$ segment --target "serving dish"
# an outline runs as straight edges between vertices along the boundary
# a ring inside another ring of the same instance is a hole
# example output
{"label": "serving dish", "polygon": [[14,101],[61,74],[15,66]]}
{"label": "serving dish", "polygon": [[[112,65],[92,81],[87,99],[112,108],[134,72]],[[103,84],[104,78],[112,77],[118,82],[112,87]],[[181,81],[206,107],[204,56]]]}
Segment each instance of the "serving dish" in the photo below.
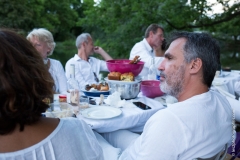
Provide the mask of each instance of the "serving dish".
{"label": "serving dish", "polygon": [[110,91],[91,91],[81,90],[86,96],[95,97],[100,97],[101,94],[105,95],[109,95],[110,93]]}
{"label": "serving dish", "polygon": [[107,66],[109,71],[112,72],[120,72],[121,74],[131,72],[133,73],[135,77],[139,75],[139,74],[142,70],[144,66],[144,62],[142,61],[137,62],[139,63],[134,64],[130,64],[128,63],[132,60],[126,59],[117,59],[113,60],[110,60],[106,61]]}

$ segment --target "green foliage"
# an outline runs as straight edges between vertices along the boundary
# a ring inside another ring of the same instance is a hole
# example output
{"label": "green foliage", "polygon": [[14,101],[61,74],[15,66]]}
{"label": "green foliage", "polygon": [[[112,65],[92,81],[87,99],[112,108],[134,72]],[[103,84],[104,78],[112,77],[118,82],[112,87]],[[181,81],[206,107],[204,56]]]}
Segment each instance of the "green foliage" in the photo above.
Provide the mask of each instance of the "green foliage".
{"label": "green foliage", "polygon": [[[101,0],[98,5],[92,0],[66,0],[62,1],[56,0],[0,0],[0,27],[5,27],[17,29],[21,34],[25,35],[34,28],[38,28],[42,27],[51,31],[57,44],[56,48],[52,57],[60,60],[64,66],[66,61],[74,55],[77,51],[75,47],[75,37],[84,32],[88,32],[93,36],[95,43],[103,48],[114,58],[128,58],[132,47],[137,42],[142,40],[146,29],[150,24],[155,23],[160,24],[165,29],[165,37],[167,38],[169,33],[175,30],[200,31],[207,31],[211,33],[219,40],[221,45],[223,58],[222,63],[225,64],[238,60],[240,52],[239,41],[240,32],[239,28],[240,24],[240,5],[239,1],[235,0],[235,4],[231,6],[226,0],[219,0],[211,4],[209,0],[190,0],[191,4],[187,4],[188,0]],[[212,7],[217,4],[222,4],[224,7],[224,13],[209,14],[213,12]]]}

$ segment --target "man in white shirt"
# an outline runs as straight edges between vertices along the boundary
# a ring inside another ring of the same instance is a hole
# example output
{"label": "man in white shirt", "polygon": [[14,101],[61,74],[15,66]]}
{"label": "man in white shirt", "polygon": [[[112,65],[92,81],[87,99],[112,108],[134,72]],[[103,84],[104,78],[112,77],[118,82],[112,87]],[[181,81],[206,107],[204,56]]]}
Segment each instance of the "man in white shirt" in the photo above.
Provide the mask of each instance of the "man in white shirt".
{"label": "man in white shirt", "polygon": [[[150,118],[145,125],[142,134],[137,138],[129,146],[124,148],[124,138],[128,137],[125,132],[122,137],[119,131],[102,134],[115,147],[119,147],[124,150],[119,159],[130,160],[171,160],[191,160],[195,158],[206,158],[215,157],[223,149],[226,144],[230,146],[235,133],[232,127],[232,121],[234,121],[234,117],[232,113],[231,107],[227,99],[218,92],[209,90],[211,86],[215,73],[220,62],[220,51],[216,41],[207,34],[203,33],[176,32],[172,37],[170,46],[165,53],[163,61],[158,68],[161,72],[160,87],[162,91],[177,98],[179,103],[169,104],[167,108],[159,111]],[[129,135],[135,134],[130,132]]]}
{"label": "man in white shirt", "polygon": [[[78,52],[74,57],[67,61],[66,65],[65,66],[66,76],[68,80],[70,77],[70,65],[73,64],[75,65],[75,79],[78,81],[80,89],[84,89],[85,85],[90,84],[95,84],[99,82],[99,80],[98,76],[100,71],[108,71],[108,69],[105,61],[113,59],[112,58],[112,57],[100,47],[94,46],[94,43],[90,34],[88,33],[83,33],[77,37],[76,42],[76,46],[78,50]],[[103,58],[105,60],[100,60],[96,58],[95,57],[89,57],[95,53],[100,54]]]}
{"label": "man in white shirt", "polygon": [[159,48],[159,46],[161,46],[164,40],[164,31],[162,27],[156,24],[152,24],[146,29],[145,34],[145,36],[143,40],[135,44],[132,49],[130,53],[130,58],[128,58],[132,60],[135,56],[140,56],[141,60],[141,61],[145,62],[144,67],[141,73],[139,74],[142,76],[147,76],[148,70],[149,66],[150,67],[152,59],[152,57],[154,57],[155,63],[156,68],[157,68],[163,59],[162,57],[155,57],[154,51],[154,48]]}

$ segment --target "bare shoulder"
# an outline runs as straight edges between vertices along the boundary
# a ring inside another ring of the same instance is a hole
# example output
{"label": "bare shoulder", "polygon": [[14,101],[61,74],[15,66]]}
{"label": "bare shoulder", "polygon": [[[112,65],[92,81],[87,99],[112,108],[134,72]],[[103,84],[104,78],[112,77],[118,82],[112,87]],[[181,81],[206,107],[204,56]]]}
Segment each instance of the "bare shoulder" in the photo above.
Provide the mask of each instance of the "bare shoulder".
{"label": "bare shoulder", "polygon": [[57,127],[60,121],[59,119],[51,118],[40,118],[40,120],[36,123],[32,125],[27,125],[24,127],[24,131],[20,132],[19,130],[19,126],[17,126],[15,130],[11,133],[7,135],[0,135],[0,141],[4,143],[0,143],[0,152],[11,152],[21,150],[36,144],[40,142],[49,136]]}

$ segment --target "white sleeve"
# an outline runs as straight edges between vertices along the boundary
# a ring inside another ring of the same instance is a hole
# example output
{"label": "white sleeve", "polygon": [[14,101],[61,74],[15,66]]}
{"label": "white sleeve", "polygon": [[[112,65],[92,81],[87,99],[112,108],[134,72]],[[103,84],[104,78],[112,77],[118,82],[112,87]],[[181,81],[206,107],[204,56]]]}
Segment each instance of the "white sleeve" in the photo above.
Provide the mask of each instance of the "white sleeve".
{"label": "white sleeve", "polygon": [[75,131],[71,131],[76,133],[78,135],[74,136],[75,140],[75,144],[77,144],[80,146],[75,146],[75,149],[81,154],[81,158],[80,156],[79,159],[90,160],[104,160],[103,151],[91,128],[82,120],[79,120],[75,121],[78,127],[77,127]]}
{"label": "white sleeve", "polygon": [[240,94],[240,81],[236,81],[238,82],[235,82],[234,87],[234,91],[239,94]]}
{"label": "white sleeve", "polygon": [[[186,147],[185,138],[175,138],[180,136],[181,134],[182,136],[180,137],[184,137],[184,132],[177,120],[171,113],[167,113],[163,110],[158,112],[149,119],[146,124],[143,131],[142,135],[135,141],[133,145],[128,148],[124,151],[122,156],[125,157],[131,157],[130,159],[144,160],[148,159],[152,159],[152,160],[156,159],[167,160],[171,159],[172,160],[177,160],[180,153],[181,153],[181,149],[187,148]],[[124,159],[126,158],[121,158]]]}
{"label": "white sleeve", "polygon": [[67,87],[67,78],[66,78],[64,69],[62,65],[59,61],[56,61],[57,74],[56,72],[56,74],[59,88],[59,92],[62,94],[63,93],[67,93],[68,88]]}

